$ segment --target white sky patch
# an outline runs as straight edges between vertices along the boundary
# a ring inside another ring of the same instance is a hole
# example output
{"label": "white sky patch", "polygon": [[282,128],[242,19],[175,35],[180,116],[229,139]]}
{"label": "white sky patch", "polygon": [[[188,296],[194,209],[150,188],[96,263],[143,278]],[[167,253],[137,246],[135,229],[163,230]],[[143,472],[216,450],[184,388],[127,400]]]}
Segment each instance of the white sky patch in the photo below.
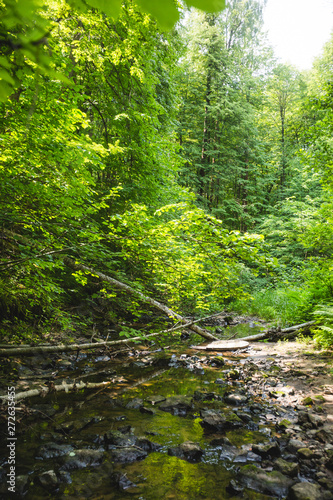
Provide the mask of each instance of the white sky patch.
{"label": "white sky patch", "polygon": [[264,29],[268,32],[269,42],[274,48],[276,56],[284,63],[290,63],[301,70],[307,69],[311,69],[314,58],[320,55],[324,44],[330,39],[331,32],[333,29],[333,0],[268,0],[264,12]]}

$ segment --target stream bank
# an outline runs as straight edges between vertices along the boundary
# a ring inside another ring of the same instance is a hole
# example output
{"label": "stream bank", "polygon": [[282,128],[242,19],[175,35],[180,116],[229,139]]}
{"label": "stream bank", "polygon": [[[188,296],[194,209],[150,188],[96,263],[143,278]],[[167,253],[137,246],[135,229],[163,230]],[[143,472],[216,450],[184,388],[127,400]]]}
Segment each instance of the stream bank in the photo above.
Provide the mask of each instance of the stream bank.
{"label": "stream bank", "polygon": [[[76,379],[93,382],[112,381],[111,386],[99,390],[51,393],[44,398],[30,398],[19,403],[16,412],[17,452],[16,497],[30,499],[54,498],[59,499],[89,498],[94,499],[219,499],[223,500],[240,498],[263,500],[285,498],[292,500],[333,499],[333,398],[332,355],[316,352],[304,344],[293,342],[273,344],[256,342],[243,352],[225,353],[196,351],[188,346],[171,350],[133,348],[124,358],[113,357],[112,352],[28,358],[9,362],[8,373],[16,373],[15,387],[17,391],[31,388],[38,377],[46,384],[61,378],[69,383]],[[8,465],[7,447],[1,446],[1,496],[6,499],[5,481]],[[1,435],[4,445],[7,424],[5,410],[3,406]]]}

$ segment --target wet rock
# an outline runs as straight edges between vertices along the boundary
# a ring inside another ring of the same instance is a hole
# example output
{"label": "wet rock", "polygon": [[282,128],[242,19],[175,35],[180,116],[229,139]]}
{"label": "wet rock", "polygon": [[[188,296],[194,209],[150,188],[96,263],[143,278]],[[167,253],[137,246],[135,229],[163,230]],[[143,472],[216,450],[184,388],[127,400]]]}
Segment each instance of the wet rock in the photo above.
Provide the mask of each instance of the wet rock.
{"label": "wet rock", "polygon": [[214,392],[207,392],[195,391],[193,397],[194,400],[197,401],[205,401],[220,400],[222,399],[219,395]]}
{"label": "wet rock", "polygon": [[238,370],[235,369],[231,370],[231,371],[227,373],[228,378],[233,379],[231,380],[235,380],[239,378],[240,374]]}
{"label": "wet rock", "polygon": [[216,356],[212,358],[211,363],[214,364],[219,367],[224,365],[225,363],[224,358],[220,356]]}
{"label": "wet rock", "polygon": [[190,397],[180,395],[178,396],[172,396],[168,398],[163,402],[159,405],[159,409],[166,412],[170,413],[174,415],[182,416],[186,416],[189,411],[191,410],[192,406]]}
{"label": "wet rock", "polygon": [[116,485],[119,490],[124,491],[128,490],[132,488],[136,488],[138,486],[132,482],[126,475],[120,472],[118,472],[111,475],[111,484]]}
{"label": "wet rock", "polygon": [[136,444],[136,440],[137,438],[132,434],[123,434],[122,432],[118,431],[114,430],[116,431],[110,431],[104,434],[104,440],[105,444],[107,447],[114,446],[121,446],[125,447],[132,446]]}
{"label": "wet rock", "polygon": [[30,477],[27,475],[20,475],[16,477],[15,486],[15,492],[19,498],[23,498],[28,490],[30,485]]}
{"label": "wet rock", "polygon": [[67,435],[71,434],[75,432],[79,432],[87,427],[92,424],[95,423],[94,419],[88,418],[83,418],[79,420],[65,422],[54,428],[54,431],[62,434]]}
{"label": "wet rock", "polygon": [[137,438],[136,442],[136,446],[137,446],[143,450],[149,452],[157,451],[160,450],[161,447],[162,446],[157,443],[155,443],[151,441],[146,438]]}
{"label": "wet rock", "polygon": [[333,432],[332,427],[325,426],[327,427],[324,427],[318,431],[317,431],[315,435],[315,439],[321,442],[326,444],[328,443],[333,444]]}
{"label": "wet rock", "polygon": [[294,439],[290,439],[287,446],[287,450],[293,454],[297,453],[297,450],[305,447],[303,442],[299,440]]}
{"label": "wet rock", "polygon": [[40,459],[44,459],[55,458],[63,456],[73,451],[74,450],[73,446],[66,444],[59,444],[51,442],[41,446],[37,451],[36,456],[35,458]]}
{"label": "wet rock", "polygon": [[297,450],[297,454],[298,458],[308,460],[314,458],[315,458],[316,455],[314,451],[308,448],[304,447],[305,448],[300,448]]}
{"label": "wet rock", "polygon": [[126,406],[127,409],[138,409],[142,407],[143,405],[143,399],[139,398],[134,398],[134,399],[127,403]]}
{"label": "wet rock", "polygon": [[307,482],[299,482],[292,486],[288,496],[288,500],[322,500],[323,498],[319,485]]}
{"label": "wet rock", "polygon": [[280,419],[275,425],[276,430],[279,432],[283,432],[292,425],[290,421],[287,419]]}
{"label": "wet rock", "polygon": [[155,409],[143,406],[141,406],[139,411],[144,414],[153,415],[157,414]]}
{"label": "wet rock", "polygon": [[51,417],[56,414],[57,410],[54,408],[52,404],[37,404],[32,407],[32,410],[37,413],[38,417],[44,419],[46,418]]}
{"label": "wet rock", "polygon": [[[233,461],[238,454],[239,456],[239,451],[237,447],[230,445],[224,445],[222,448],[222,450],[219,459],[222,460],[226,460]],[[246,458],[244,461],[246,462]]]}
{"label": "wet rock", "polygon": [[240,497],[243,495],[244,489],[237,481],[233,480],[232,479],[226,488],[227,493],[230,495]]}
{"label": "wet rock", "polygon": [[281,452],[280,448],[277,442],[269,442],[271,443],[261,444],[254,444],[252,447],[252,451],[257,454],[264,458],[276,457],[280,456]]}
{"label": "wet rock", "polygon": [[146,400],[148,403],[153,405],[158,404],[165,401],[166,399],[166,397],[157,395],[156,396],[152,396]]}
{"label": "wet rock", "polygon": [[310,397],[306,397],[301,400],[301,404],[306,405],[306,406],[313,405],[314,403],[313,399]]}
{"label": "wet rock", "polygon": [[208,432],[223,432],[228,430],[240,428],[244,425],[242,421],[235,413],[231,412],[226,414],[222,414],[215,410],[205,410],[200,412],[203,419],[200,423],[204,430]]}
{"label": "wet rock", "polygon": [[295,482],[290,478],[285,476],[278,471],[267,472],[251,464],[241,467],[237,478],[242,485],[263,494],[281,497],[286,497],[288,490]]}
{"label": "wet rock", "polygon": [[44,472],[36,477],[35,480],[36,484],[37,484],[41,485],[44,489],[48,491],[52,491],[58,488],[59,482],[56,474],[53,469],[48,471]]}
{"label": "wet rock", "polygon": [[226,381],[224,379],[220,378],[216,379],[214,383],[220,385],[226,385]]}
{"label": "wet rock", "polygon": [[124,425],[126,426],[119,427],[117,430],[123,434],[127,434],[131,432],[132,428],[131,425]]}
{"label": "wet rock", "polygon": [[84,468],[90,466],[97,466],[101,464],[106,457],[106,453],[100,450],[86,449],[79,450],[75,450],[63,459],[63,464],[59,470],[67,471],[71,470]]}
{"label": "wet rock", "polygon": [[214,438],[210,443],[211,446],[221,446],[226,445],[231,446],[231,442],[230,441],[227,437],[224,436],[220,438]]}
{"label": "wet rock", "polygon": [[237,416],[245,423],[248,424],[251,422],[252,422],[252,418],[250,414],[243,411],[236,411]]}
{"label": "wet rock", "polygon": [[111,455],[114,462],[129,463],[136,462],[134,461],[142,460],[147,457],[148,453],[146,451],[138,449],[139,448],[129,447],[123,447],[125,448],[113,449]]}
{"label": "wet rock", "polygon": [[298,463],[294,462],[290,462],[285,460],[281,458],[278,458],[274,463],[274,468],[279,471],[283,474],[290,477],[293,477],[297,476],[299,469]]}
{"label": "wet rock", "polygon": [[232,405],[236,406],[240,406],[246,404],[248,398],[245,396],[241,394],[233,393],[233,394],[226,395],[224,399],[226,403]]}
{"label": "wet rock", "polygon": [[58,474],[60,483],[61,482],[67,484],[71,484],[72,482],[71,476],[70,475],[68,471],[59,471]]}
{"label": "wet rock", "polygon": [[174,456],[178,458],[186,460],[193,463],[200,461],[201,458],[204,452],[198,443],[190,442],[192,441],[188,441],[183,443],[177,447],[167,449],[170,456]]}

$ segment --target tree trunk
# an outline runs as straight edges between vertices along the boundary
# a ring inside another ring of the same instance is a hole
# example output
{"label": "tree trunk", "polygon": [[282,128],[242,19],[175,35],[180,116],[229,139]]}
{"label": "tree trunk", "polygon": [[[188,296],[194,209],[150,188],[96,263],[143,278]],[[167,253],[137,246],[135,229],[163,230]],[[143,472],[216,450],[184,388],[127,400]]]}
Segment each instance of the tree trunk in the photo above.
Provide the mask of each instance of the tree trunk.
{"label": "tree trunk", "polygon": [[[79,270],[91,273],[100,277],[101,279],[110,283],[120,290],[123,290],[130,294],[138,297],[145,302],[150,304],[164,313],[168,316],[177,320],[184,324],[189,323],[186,319],[163,304],[151,298],[146,296],[140,292],[121,282],[95,270],[87,266],[80,264],[75,263],[72,259],[64,258],[64,263],[75,270]],[[188,328],[205,338],[209,340],[218,340],[214,336],[198,326],[194,324],[188,326]]]}

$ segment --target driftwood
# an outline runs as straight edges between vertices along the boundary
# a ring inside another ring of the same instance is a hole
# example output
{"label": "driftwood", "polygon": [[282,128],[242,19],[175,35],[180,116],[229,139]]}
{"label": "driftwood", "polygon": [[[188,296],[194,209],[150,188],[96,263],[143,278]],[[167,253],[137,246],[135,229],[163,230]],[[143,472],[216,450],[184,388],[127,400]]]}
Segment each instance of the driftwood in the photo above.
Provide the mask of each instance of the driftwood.
{"label": "driftwood", "polygon": [[[144,295],[144,294],[121,282],[89,267],[84,265],[75,263],[72,259],[66,258],[64,260],[65,264],[75,270],[80,270],[86,272],[88,272],[101,278],[102,280],[110,283],[119,289],[125,291],[129,294],[134,295],[138,297],[143,301],[150,304],[154,307],[161,311],[169,317],[175,318],[179,321],[184,324],[188,322],[186,319],[163,304],[150,297]],[[208,340],[218,340],[217,338],[208,332],[197,325],[193,324],[187,327]]]}
{"label": "driftwood", "polygon": [[97,349],[102,347],[122,344],[126,344],[131,342],[142,341],[150,337],[158,336],[164,333],[171,333],[185,328],[189,328],[195,324],[195,323],[217,315],[216,313],[214,315],[185,323],[163,331],[115,341],[110,341],[90,343],[74,344],[47,345],[35,346],[21,346],[17,347],[13,346],[9,346],[5,349],[0,349],[0,357],[14,356],[19,355],[31,355],[58,352],[65,352],[89,349]]}
{"label": "driftwood", "polygon": [[[83,382],[67,384],[68,383],[63,383],[60,385],[56,385],[52,384],[47,387],[41,387],[37,389],[32,389],[27,391],[21,392],[15,394],[15,402],[29,397],[40,396],[45,396],[50,393],[63,391],[67,392],[80,390],[85,388],[90,389],[97,388],[101,388],[110,384],[111,384],[111,380],[106,382],[96,383],[85,383]],[[0,398],[4,401],[8,401],[8,395],[2,395]]]}
{"label": "driftwood", "polygon": [[271,329],[259,334],[251,336],[246,337],[242,337],[241,340],[246,341],[256,341],[260,340],[269,339],[273,341],[281,340],[291,338],[295,336],[298,330],[309,327],[315,323],[315,321],[308,322],[283,329]]}

